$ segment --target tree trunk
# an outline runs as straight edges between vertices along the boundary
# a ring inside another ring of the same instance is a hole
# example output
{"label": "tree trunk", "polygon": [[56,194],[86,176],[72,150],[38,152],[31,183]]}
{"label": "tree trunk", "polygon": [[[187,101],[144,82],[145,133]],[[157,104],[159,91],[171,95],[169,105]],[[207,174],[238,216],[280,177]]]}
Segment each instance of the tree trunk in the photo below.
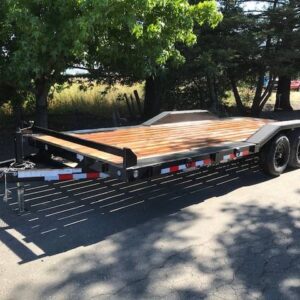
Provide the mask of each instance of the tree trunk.
{"label": "tree trunk", "polygon": [[245,108],[243,104],[238,90],[236,81],[232,78],[230,78],[230,81],[232,89],[235,99],[238,110],[241,114],[245,114]]}
{"label": "tree trunk", "polygon": [[251,110],[251,114],[255,116],[258,116],[261,112],[261,103],[263,99],[262,95],[263,91],[264,81],[264,74],[265,74],[264,70],[261,70],[258,76],[258,78],[256,86],[256,90],[252,105]]}
{"label": "tree trunk", "polygon": [[215,77],[214,79],[212,76],[208,75],[207,78],[207,83],[209,94],[210,102],[210,108],[212,112],[217,113],[218,111],[218,99],[216,91]]}
{"label": "tree trunk", "polygon": [[35,84],[36,88],[35,96],[36,102],[36,124],[39,126],[47,128],[48,126],[48,96],[50,89],[50,85],[46,79],[38,79],[40,80],[36,80]]}
{"label": "tree trunk", "polygon": [[145,90],[144,114],[145,119],[146,118],[151,118],[155,116],[160,113],[161,103],[161,81],[159,77],[151,76],[146,79]]}
{"label": "tree trunk", "polygon": [[15,118],[17,128],[18,127],[22,127],[23,119],[23,108],[22,104],[23,104],[21,99],[14,99],[12,102],[13,113]]}
{"label": "tree trunk", "polygon": [[277,91],[276,98],[275,110],[281,110],[288,111],[292,111],[293,109],[291,105],[290,98],[290,90],[291,80],[291,76],[280,76],[279,78]]}
{"label": "tree trunk", "polygon": [[262,99],[260,106],[260,110],[261,112],[264,108],[266,104],[270,97],[271,97],[274,85],[274,78],[275,78],[274,76],[270,76],[269,78],[269,82],[266,88],[264,93],[263,93],[262,97],[263,101]]}
{"label": "tree trunk", "polygon": [[[265,97],[270,97],[270,94],[266,92],[264,94],[263,91],[264,83],[264,79],[266,72],[266,66],[262,66],[259,71],[258,76],[258,80],[256,86],[256,90],[251,109],[251,114],[255,116],[258,116],[261,112],[267,100]],[[264,56],[268,57],[272,43],[272,35],[268,34],[266,42],[265,50]],[[274,0],[273,3],[273,11],[275,11],[278,5],[279,0]]]}

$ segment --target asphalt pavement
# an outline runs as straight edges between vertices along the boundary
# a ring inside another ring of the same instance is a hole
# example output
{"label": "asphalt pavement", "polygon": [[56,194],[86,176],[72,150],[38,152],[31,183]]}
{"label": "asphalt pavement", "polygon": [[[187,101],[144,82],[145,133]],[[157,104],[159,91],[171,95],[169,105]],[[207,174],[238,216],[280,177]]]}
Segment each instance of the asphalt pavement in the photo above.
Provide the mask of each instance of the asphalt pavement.
{"label": "asphalt pavement", "polygon": [[26,202],[27,212],[20,216],[16,212],[15,187],[11,185],[12,195],[8,205],[0,203],[0,299],[223,299],[300,299],[300,170],[290,170],[279,178],[271,179],[260,171],[255,158],[216,169],[161,177],[151,181],[128,184],[116,180],[26,184]]}

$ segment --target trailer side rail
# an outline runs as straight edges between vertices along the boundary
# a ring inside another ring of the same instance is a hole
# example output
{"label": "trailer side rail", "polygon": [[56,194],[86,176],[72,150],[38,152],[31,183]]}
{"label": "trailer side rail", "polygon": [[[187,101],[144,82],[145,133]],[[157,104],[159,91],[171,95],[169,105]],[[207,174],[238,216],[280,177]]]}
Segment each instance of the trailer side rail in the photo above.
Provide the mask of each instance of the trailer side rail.
{"label": "trailer side rail", "polygon": [[32,133],[40,133],[57,138],[74,143],[94,149],[108,153],[113,155],[118,156],[123,158],[123,167],[126,168],[133,166],[137,164],[137,157],[131,149],[125,148],[120,148],[113,146],[97,142],[90,141],[76,137],[71,135],[40,127],[36,126],[31,127]]}

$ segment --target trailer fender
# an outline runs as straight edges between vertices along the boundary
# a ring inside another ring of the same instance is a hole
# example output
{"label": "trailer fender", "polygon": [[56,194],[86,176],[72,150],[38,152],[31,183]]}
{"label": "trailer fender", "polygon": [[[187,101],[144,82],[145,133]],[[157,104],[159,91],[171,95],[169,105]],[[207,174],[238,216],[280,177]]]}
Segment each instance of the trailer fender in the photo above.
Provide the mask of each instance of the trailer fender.
{"label": "trailer fender", "polygon": [[287,121],[270,123],[264,126],[260,129],[247,140],[247,142],[252,143],[258,145],[260,149],[265,145],[278,134],[284,131],[291,131],[300,128],[300,120],[293,120],[291,121]]}

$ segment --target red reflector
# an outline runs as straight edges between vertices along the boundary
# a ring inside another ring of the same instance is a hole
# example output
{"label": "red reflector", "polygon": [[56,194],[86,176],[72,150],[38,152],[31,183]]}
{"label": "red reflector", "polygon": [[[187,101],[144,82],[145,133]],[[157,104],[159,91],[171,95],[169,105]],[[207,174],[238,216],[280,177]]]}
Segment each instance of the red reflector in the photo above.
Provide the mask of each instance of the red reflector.
{"label": "red reflector", "polygon": [[245,156],[250,155],[250,154],[249,150],[245,150],[244,152],[243,150],[243,156]]}
{"label": "red reflector", "polygon": [[196,167],[196,162],[193,161],[191,162],[186,163],[186,167],[188,168],[192,168]]}
{"label": "red reflector", "polygon": [[174,166],[170,167],[170,172],[175,172],[179,171],[179,166]]}
{"label": "red reflector", "polygon": [[205,160],[204,161],[205,166],[206,165],[210,165],[212,163],[211,159],[207,159]]}
{"label": "red reflector", "polygon": [[71,174],[60,174],[59,176],[59,180],[63,181],[66,180],[72,180],[73,179],[73,175]]}
{"label": "red reflector", "polygon": [[100,173],[87,173],[87,179],[96,179],[100,177]]}

